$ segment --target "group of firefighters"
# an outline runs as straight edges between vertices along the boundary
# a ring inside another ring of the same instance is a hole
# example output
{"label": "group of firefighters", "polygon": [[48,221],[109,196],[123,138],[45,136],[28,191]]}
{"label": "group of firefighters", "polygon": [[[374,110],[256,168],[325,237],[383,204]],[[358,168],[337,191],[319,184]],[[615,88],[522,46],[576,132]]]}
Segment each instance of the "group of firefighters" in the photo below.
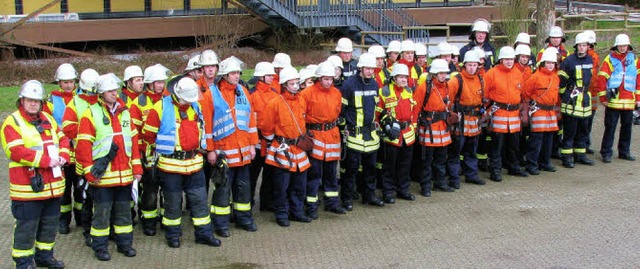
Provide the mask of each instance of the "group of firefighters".
{"label": "group of firefighters", "polygon": [[334,54],[324,62],[296,70],[287,54],[277,53],[272,62],[257,63],[252,81],[241,81],[242,63],[234,56],[221,61],[213,50],[206,50],[190,59],[183,73],[169,78],[168,69],[158,63],[143,70],[137,66],[126,67],[122,81],[112,73],[102,75],[90,68],[78,75],[72,64],[61,64],[54,75],[59,87],[46,99],[42,83],[32,79],[21,86],[16,110],[2,124],[2,146],[9,159],[11,210],[16,221],[12,252],[16,268],[64,268],[64,263],[53,256],[56,233],[69,234],[72,215],[98,260],[111,260],[107,242],[114,239],[119,253],[133,258],[133,219],[138,216],[145,236],[155,236],[159,221],[169,248],[180,248],[183,195],[192,220],[196,243],[220,247],[221,241],[214,236],[230,237],[230,222],[240,229],[251,232],[258,230],[251,211],[255,203],[264,211],[273,211],[277,225],[287,227],[293,221],[308,223],[317,218],[321,195],[324,210],[340,215],[353,210],[353,201],[380,207],[395,203],[395,199],[416,200],[410,189],[411,180],[419,182],[421,196],[430,197],[432,190],[450,192],[460,188],[462,175],[467,183],[485,185],[478,170],[488,171],[490,181],[502,181],[501,168],[506,168],[509,174],[522,177],[556,171],[550,160],[556,153],[565,168],[573,168],[575,164],[594,165],[588,154],[592,154],[590,135],[598,99],[604,108],[604,134],[600,149],[601,161],[610,163],[618,119],[621,124],[617,153],[619,159],[635,161],[630,151],[633,110],[640,105],[640,65],[626,34],[620,34],[602,63],[595,52],[596,36],[592,30],[576,34],[572,52],[565,45],[565,35],[558,26],[550,29],[545,47],[536,56],[531,51],[529,34],[519,34],[515,45],[502,47],[497,55],[490,41],[490,24],[484,20],[474,22],[469,43],[458,50],[453,44],[441,43],[428,66],[426,46],[409,40],[390,42],[386,48],[376,45],[353,60],[353,43],[347,38],[339,39]]}

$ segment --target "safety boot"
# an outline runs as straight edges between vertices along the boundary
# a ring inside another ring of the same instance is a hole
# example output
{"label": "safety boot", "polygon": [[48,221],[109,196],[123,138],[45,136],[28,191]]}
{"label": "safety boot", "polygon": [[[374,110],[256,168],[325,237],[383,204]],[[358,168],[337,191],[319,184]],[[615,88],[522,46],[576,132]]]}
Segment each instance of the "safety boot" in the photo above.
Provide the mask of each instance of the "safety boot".
{"label": "safety boot", "polygon": [[583,153],[581,154],[577,154],[576,157],[576,162],[581,164],[586,165],[593,166],[595,162],[592,160],[587,158],[586,156],[587,155]]}
{"label": "safety boot", "polygon": [[562,165],[567,168],[573,168],[575,167],[573,155],[566,154],[562,154]]}

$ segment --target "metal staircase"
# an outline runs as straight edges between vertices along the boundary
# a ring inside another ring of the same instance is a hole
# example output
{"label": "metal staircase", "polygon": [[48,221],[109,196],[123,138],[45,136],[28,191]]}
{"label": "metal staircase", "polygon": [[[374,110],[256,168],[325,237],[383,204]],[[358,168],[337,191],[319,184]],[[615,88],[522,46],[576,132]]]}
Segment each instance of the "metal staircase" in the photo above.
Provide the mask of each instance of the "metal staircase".
{"label": "metal staircase", "polygon": [[[392,40],[398,40],[402,39],[403,26],[417,26],[416,22],[410,15],[390,1],[386,0],[237,0],[271,25],[278,27],[286,25],[293,26],[303,29],[337,27],[343,29],[345,34],[355,40],[361,40],[361,32],[365,32],[365,43],[376,43],[386,45]],[[429,37],[428,31],[408,31],[406,37],[423,42],[427,42]]]}

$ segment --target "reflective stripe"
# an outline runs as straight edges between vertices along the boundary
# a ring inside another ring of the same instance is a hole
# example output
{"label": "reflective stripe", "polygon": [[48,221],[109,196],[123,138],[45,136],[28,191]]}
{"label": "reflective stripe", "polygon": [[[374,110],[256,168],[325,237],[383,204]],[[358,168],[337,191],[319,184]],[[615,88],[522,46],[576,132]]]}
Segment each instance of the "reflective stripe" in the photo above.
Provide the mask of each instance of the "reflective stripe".
{"label": "reflective stripe", "polygon": [[211,210],[211,212],[217,215],[229,215],[231,212],[231,207],[229,206],[224,207],[220,207],[212,205]]}
{"label": "reflective stripe", "polygon": [[202,226],[207,225],[211,223],[211,219],[209,215],[206,216],[201,218],[198,218],[192,217],[192,221],[195,227],[196,226]]}
{"label": "reflective stripe", "polygon": [[73,208],[74,210],[78,210],[78,211],[82,210],[83,206],[83,203],[79,202],[77,202],[73,201]]}
{"label": "reflective stripe", "polygon": [[63,213],[67,213],[72,211],[72,206],[71,204],[67,204],[65,205],[61,205],[60,208],[60,212]]}
{"label": "reflective stripe", "polygon": [[314,203],[318,202],[318,196],[307,196],[306,199],[306,201],[310,203]]}
{"label": "reflective stripe", "polygon": [[35,254],[35,248],[32,248],[27,250],[23,250],[12,248],[12,257],[17,258],[27,257],[32,256]]}
{"label": "reflective stripe", "polygon": [[173,219],[169,219],[165,217],[163,217],[162,220],[162,224],[166,226],[179,226],[181,223],[181,218]]}
{"label": "reflective stripe", "polygon": [[158,211],[157,209],[153,209],[155,210],[147,211],[141,210],[142,214],[142,217],[145,219],[152,219],[157,217],[158,215]]}
{"label": "reflective stripe", "polygon": [[237,84],[235,92],[240,94],[235,96],[235,103],[233,107],[235,111],[235,122],[234,124],[233,113],[229,105],[222,95],[219,88],[214,83],[210,88],[214,110],[220,113],[214,113],[214,123],[212,127],[213,138],[216,142],[232,134],[236,129],[236,125],[239,130],[241,130],[249,132],[248,124],[250,120],[250,113],[251,109],[250,104],[243,88],[240,84]]}
{"label": "reflective stripe", "polygon": [[128,225],[122,226],[114,225],[114,230],[115,234],[121,234],[132,233],[133,229],[133,227],[132,225]]}
{"label": "reflective stripe", "polygon": [[337,197],[339,196],[339,192],[335,191],[325,191],[324,193],[326,197]]}
{"label": "reflective stripe", "polygon": [[572,154],[574,152],[573,148],[569,148],[571,149],[561,149],[560,152],[562,154]]}
{"label": "reflective stripe", "polygon": [[234,210],[241,211],[250,211],[251,209],[251,204],[249,203],[240,203],[234,202]]}
{"label": "reflective stripe", "polygon": [[90,232],[91,235],[94,236],[108,236],[109,234],[109,229],[108,227],[104,229],[98,229],[92,226]]}
{"label": "reflective stripe", "polygon": [[35,248],[41,250],[53,250],[54,246],[55,246],[55,242],[49,243],[42,242],[36,241],[35,244]]}

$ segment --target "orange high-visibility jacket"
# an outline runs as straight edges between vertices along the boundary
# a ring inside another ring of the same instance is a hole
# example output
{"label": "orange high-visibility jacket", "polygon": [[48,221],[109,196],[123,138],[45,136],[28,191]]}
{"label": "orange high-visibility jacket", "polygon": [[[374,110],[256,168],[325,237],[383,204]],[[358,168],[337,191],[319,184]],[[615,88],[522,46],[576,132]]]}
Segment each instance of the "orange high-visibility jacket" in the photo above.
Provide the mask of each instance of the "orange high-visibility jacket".
{"label": "orange high-visibility jacket", "polygon": [[[403,145],[403,142],[409,146],[414,144],[415,140],[415,132],[417,121],[417,117],[414,116],[414,108],[417,104],[413,97],[413,91],[397,86],[394,81],[388,85],[386,85],[379,89],[378,93],[379,99],[376,110],[376,115],[379,123],[384,115],[385,114],[393,117],[399,122],[407,124],[407,127],[401,130],[400,136],[395,140],[389,140],[386,136],[383,140],[387,143],[399,147]],[[385,95],[385,86],[388,90],[388,95]]]}
{"label": "orange high-visibility jacket", "polygon": [[[446,82],[439,82],[435,78],[425,83],[419,84],[414,94],[414,98],[417,104],[414,108],[414,117],[417,119],[422,111],[426,111],[431,113],[436,112],[448,112],[449,104],[445,102],[449,97],[449,89]],[[432,118],[428,117],[431,122],[429,127],[421,126],[419,128],[419,143],[424,146],[433,147],[443,147],[451,144],[451,137],[445,119],[439,119],[435,122]],[[427,88],[427,83],[432,83],[431,92],[429,98],[424,106],[422,105],[426,96]]]}
{"label": "orange high-visibility jacket", "polygon": [[[534,101],[535,104],[543,106],[556,106],[559,100],[559,83],[558,70],[550,71],[542,66],[534,73],[530,79],[525,82],[523,93],[523,99],[527,102]],[[537,111],[530,115],[530,124],[532,132],[547,132],[559,130],[557,117],[554,109],[545,109],[538,107]]]}
{"label": "orange high-visibility jacket", "polygon": [[[109,117],[109,123],[114,133],[112,142],[119,148],[115,157],[110,163],[100,183],[94,184],[95,187],[101,187],[126,186],[132,184],[134,175],[142,175],[143,171],[140,159],[140,153],[138,143],[138,134],[133,124],[124,122],[123,112],[128,109],[122,100],[118,99],[116,109],[112,114],[102,101],[97,101],[105,115]],[[95,177],[91,172],[91,168],[94,164],[93,155],[93,144],[96,138],[96,130],[95,125],[100,124],[104,124],[103,118],[94,118],[91,111],[87,109],[81,118],[78,133],[76,150],[77,156],[77,161],[84,169],[84,177],[90,182],[95,182]],[[127,156],[122,128],[127,128],[131,128],[132,140],[131,157]]]}
{"label": "orange high-visibility jacket", "polygon": [[[2,146],[9,161],[10,200],[28,201],[33,200],[43,200],[62,196],[65,188],[64,176],[54,177],[50,167],[49,146],[57,145],[59,156],[69,161],[70,144],[68,139],[64,135],[51,115],[43,111],[36,117],[30,117],[20,105],[17,111],[9,115],[5,120],[2,126],[1,133]],[[44,183],[44,190],[35,193],[31,187],[30,178],[35,176],[36,172],[41,175]],[[43,132],[39,133],[34,125],[30,123],[35,120],[40,120]]]}
{"label": "orange high-visibility jacket", "polygon": [[592,110],[597,110],[597,102],[598,98],[595,97],[598,96],[597,81],[596,82],[597,75],[600,69],[600,61],[598,53],[592,48],[589,48],[588,53],[588,55],[592,57],[593,61],[593,67],[592,78],[591,82],[589,86],[589,92],[591,93],[592,99],[591,97],[592,105]]}
{"label": "orange high-visibility jacket", "polygon": [[[250,164],[251,162],[250,147],[254,147],[258,142],[258,134],[256,124],[256,118],[252,107],[250,113],[249,131],[245,131],[238,129],[236,124],[236,130],[230,135],[215,142],[212,136],[207,135],[207,151],[221,150],[225,153],[229,167],[238,167]],[[199,101],[205,123],[205,133],[212,133],[213,125],[214,113],[229,113],[225,111],[214,111],[214,107],[210,88],[203,94],[203,98]],[[229,84],[225,79],[221,79],[217,85],[224,99],[230,108],[235,107],[236,101],[236,85]],[[231,109],[231,113],[234,120],[236,120],[236,109]],[[248,90],[242,86],[246,98],[250,97]]]}
{"label": "orange high-visibility jacket", "polygon": [[[489,70],[484,77],[487,100],[488,99],[500,105],[519,106],[521,98],[523,84],[522,75],[517,69],[513,68],[509,69],[502,64],[499,65]],[[521,122],[518,109],[510,110],[499,108],[493,113],[490,128],[493,132],[502,133],[512,133],[519,132],[521,128]],[[494,107],[488,109],[495,109],[495,104]]]}
{"label": "orange high-visibility jacket", "polygon": [[519,63],[516,62],[514,65],[514,68],[517,68],[521,73],[523,77],[522,82],[526,81],[530,78],[533,73],[531,67],[527,65],[523,65]]}
{"label": "orange high-visibility jacket", "polygon": [[336,87],[332,86],[328,89],[323,88],[319,81],[314,84],[300,93],[300,98],[304,99],[306,104],[305,117],[306,124],[334,124],[333,128],[326,130],[309,130],[313,136],[314,146],[310,156],[316,159],[327,161],[335,161],[340,159],[340,137],[338,128],[335,124],[341,111],[341,100],[342,96],[340,92]]}
{"label": "orange high-visibility jacket", "polygon": [[[633,93],[624,89],[624,79],[618,88],[618,94],[609,100],[607,100],[607,83],[614,69],[613,65],[610,58],[613,57],[624,63],[627,56],[627,53],[622,54],[616,51],[614,51],[605,57],[598,74],[597,83],[598,95],[600,99],[600,102],[608,102],[608,107],[610,108],[622,110],[633,110],[635,107],[635,103],[640,101],[640,77],[640,73],[636,76],[636,91]],[[638,60],[638,54],[635,57],[635,66],[640,71],[640,60]]]}
{"label": "orange high-visibility jacket", "polygon": [[[479,74],[470,75],[463,67],[462,70],[458,75],[452,76],[448,83],[450,95],[450,100],[455,104],[457,95],[459,94],[459,98],[458,102],[462,109],[463,119],[464,129],[463,136],[475,136],[480,134],[481,129],[479,125],[479,110],[483,100],[484,90],[483,85],[484,81],[481,82]],[[460,86],[460,80],[462,81],[462,89]],[[462,92],[458,93],[461,88]],[[484,69],[478,69],[479,71]]]}
{"label": "orange high-visibility jacket", "polygon": [[[176,142],[174,151],[192,151],[200,149],[200,138],[204,131],[204,125],[198,122],[198,116],[190,104],[184,105],[179,105],[174,96],[172,103],[174,107],[176,132],[175,131]],[[181,160],[170,158],[160,155],[158,161],[157,166],[159,170],[169,173],[189,175],[202,170],[203,156],[198,153],[193,158]],[[158,101],[150,110],[144,126],[142,130],[142,138],[146,145],[150,145],[155,148],[157,134],[160,128],[163,111],[163,101]],[[186,115],[186,119],[182,119],[182,115]]]}
{"label": "orange high-visibility jacket", "polygon": [[[258,81],[258,82],[255,86],[255,91],[250,95],[251,108],[255,115],[257,124],[257,128],[259,132],[259,135],[263,135],[263,131],[266,127],[265,126],[265,111],[269,103],[275,98],[279,98],[279,94],[277,90],[270,85],[262,81]],[[267,146],[266,140],[262,137],[259,137],[259,142],[255,147],[260,150],[261,156],[266,156]]]}
{"label": "orange high-visibility jacket", "polygon": [[286,169],[292,172],[302,172],[306,170],[310,167],[310,162],[305,151],[293,144],[286,146],[285,144],[281,149],[281,143],[277,141],[279,136],[288,139],[294,139],[299,137],[306,132],[305,119],[306,104],[304,99],[299,96],[298,94],[294,95],[287,91],[281,93],[281,97],[275,99],[270,102],[265,112],[267,128],[262,132],[267,139],[274,139],[267,152],[265,163],[278,168]]}

